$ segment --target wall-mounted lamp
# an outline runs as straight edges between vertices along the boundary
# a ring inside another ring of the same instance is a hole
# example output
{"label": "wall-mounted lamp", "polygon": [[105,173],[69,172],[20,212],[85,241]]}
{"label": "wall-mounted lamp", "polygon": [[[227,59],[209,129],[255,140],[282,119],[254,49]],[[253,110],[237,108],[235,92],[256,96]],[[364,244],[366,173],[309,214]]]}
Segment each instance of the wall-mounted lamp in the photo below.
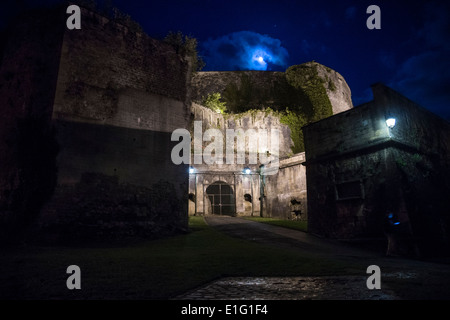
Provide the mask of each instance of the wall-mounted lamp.
{"label": "wall-mounted lamp", "polygon": [[243,173],[246,174],[251,174],[251,169],[247,167],[246,166],[243,170]]}
{"label": "wall-mounted lamp", "polygon": [[195,169],[193,167],[189,167],[189,174],[194,174],[195,173]]}
{"label": "wall-mounted lamp", "polygon": [[388,117],[386,120],[386,125],[389,126],[387,127],[391,129],[395,126],[396,122],[396,119],[392,117]]}

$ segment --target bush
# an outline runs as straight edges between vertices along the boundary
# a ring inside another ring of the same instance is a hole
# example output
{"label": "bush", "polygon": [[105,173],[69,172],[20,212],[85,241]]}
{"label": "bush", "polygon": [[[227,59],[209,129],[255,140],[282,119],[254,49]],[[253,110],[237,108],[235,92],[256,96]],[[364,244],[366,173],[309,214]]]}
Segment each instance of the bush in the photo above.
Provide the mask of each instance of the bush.
{"label": "bush", "polygon": [[216,112],[222,114],[226,113],[227,108],[226,106],[226,102],[222,102],[221,99],[221,94],[219,93],[212,93],[207,96],[203,101],[203,105]]}
{"label": "bush", "polygon": [[192,64],[193,62],[192,68],[193,72],[202,70],[205,65],[205,63],[202,58],[198,56],[198,52],[197,49],[198,43],[197,39],[189,36],[184,35],[179,31],[176,33],[170,31],[163,41],[167,43],[174,47],[177,53],[183,54],[192,58]]}

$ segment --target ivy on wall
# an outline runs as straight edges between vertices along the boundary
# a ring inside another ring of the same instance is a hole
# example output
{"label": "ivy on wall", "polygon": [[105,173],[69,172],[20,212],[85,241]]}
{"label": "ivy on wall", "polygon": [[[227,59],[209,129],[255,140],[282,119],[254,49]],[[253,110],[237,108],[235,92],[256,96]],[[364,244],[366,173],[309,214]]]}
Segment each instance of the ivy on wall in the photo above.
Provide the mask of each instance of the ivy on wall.
{"label": "ivy on wall", "polygon": [[223,98],[226,103],[229,110],[234,113],[238,113],[245,112],[252,109],[258,109],[259,104],[262,100],[262,91],[258,87],[254,85],[249,76],[242,73],[239,86],[235,83],[229,83],[223,92]]}
{"label": "ivy on wall", "polygon": [[287,125],[291,131],[291,137],[293,141],[294,145],[292,148],[292,152],[295,154],[305,151],[304,144],[303,136],[302,127],[308,123],[305,116],[299,113],[291,111],[288,108],[280,113],[280,122]]}
{"label": "ivy on wall", "polygon": [[[270,90],[264,89],[257,86],[247,74],[243,73],[240,79],[240,83],[230,82],[226,87],[222,94],[222,100],[226,105],[228,111],[232,113],[243,113],[252,110],[261,110],[276,111],[279,118],[282,123],[288,125],[291,131],[291,136],[294,143],[293,153],[304,152],[303,134],[301,128],[308,123],[317,121],[333,115],[332,106],[327,94],[325,87],[333,91],[337,88],[332,81],[326,74],[324,79],[318,72],[319,64],[312,62],[299,65],[295,65],[288,68],[285,73],[285,78],[275,79],[272,83]],[[326,68],[327,73],[332,69]]]}
{"label": "ivy on wall", "polygon": [[173,46],[177,53],[178,54],[183,54],[192,58],[192,71],[195,72],[200,71],[205,65],[205,63],[201,57],[199,56],[197,47],[198,43],[197,39],[191,36],[183,35],[181,31],[175,33],[170,31],[164,39],[164,43],[165,42]]}
{"label": "ivy on wall", "polygon": [[312,106],[312,112],[309,121],[313,122],[333,115],[332,106],[325,89],[324,84],[326,80],[319,76],[317,68],[318,68],[318,64],[312,63],[307,64],[297,65],[289,67],[286,71],[286,78],[289,84],[295,88],[304,92],[308,101],[304,101]]}

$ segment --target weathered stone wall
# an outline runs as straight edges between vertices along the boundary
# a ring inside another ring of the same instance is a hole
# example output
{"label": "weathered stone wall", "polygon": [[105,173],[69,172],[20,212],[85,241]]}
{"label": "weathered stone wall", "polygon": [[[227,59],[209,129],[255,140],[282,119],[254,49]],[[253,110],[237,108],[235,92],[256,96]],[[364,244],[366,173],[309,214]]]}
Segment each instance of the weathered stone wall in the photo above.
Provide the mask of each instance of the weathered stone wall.
{"label": "weathered stone wall", "polygon": [[[289,84],[285,73],[281,72],[239,71],[237,72],[198,72],[192,80],[193,100],[200,103],[210,94],[219,92],[226,101],[230,86],[236,90],[245,87],[243,98],[254,108],[260,110],[252,110],[242,113],[221,115],[194,102],[192,109],[194,120],[203,120],[203,130],[210,128],[219,128],[223,134],[226,129],[264,129],[269,130],[273,128],[280,130],[279,156],[280,160],[278,174],[264,176],[260,175],[259,163],[255,166],[249,166],[257,176],[258,180],[254,181],[253,176],[248,189],[242,192],[243,181],[251,178],[241,174],[244,165],[196,165],[195,182],[192,175],[190,193],[199,195],[196,202],[190,201],[190,212],[204,212],[206,207],[204,203],[208,201],[204,194],[203,187],[197,184],[204,184],[204,172],[217,172],[217,176],[209,174],[207,179],[218,180],[223,172],[228,169],[230,176],[239,178],[233,180],[236,196],[236,214],[242,214],[255,213],[255,207],[260,215],[286,219],[307,219],[306,188],[306,177],[305,168],[301,164],[304,160],[304,153],[293,154],[301,146],[294,146],[292,132],[299,135],[286,124],[282,122],[280,113],[271,111],[261,111],[266,108],[272,108],[276,110],[283,110],[291,104],[297,104],[301,101],[293,101],[292,97],[300,94]],[[311,62],[301,66],[308,67],[313,70],[311,74],[318,77],[326,92],[334,113],[338,113],[352,108],[350,89],[341,75],[327,67],[314,62]],[[243,194],[253,194],[251,206],[244,199]],[[290,125],[298,125],[289,118]],[[203,148],[209,143],[203,143]],[[265,192],[262,198],[260,192]],[[250,146],[246,144],[246,151]],[[256,185],[256,191],[252,188]],[[225,138],[223,143],[225,147]]]}
{"label": "weathered stone wall", "polygon": [[[256,164],[250,164],[247,156],[245,164],[227,164],[225,158],[222,164],[192,164],[196,172],[190,175],[190,193],[196,196],[196,202],[190,201],[190,213],[210,214],[211,210],[205,187],[217,181],[223,181],[230,185],[235,192],[236,210],[236,215],[243,215],[268,216],[285,219],[306,219],[306,181],[305,168],[301,164],[304,160],[304,153],[292,155],[292,141],[289,127],[281,123],[275,112],[253,111],[240,114],[222,115],[195,103],[191,106],[195,121],[202,121],[204,131],[210,128],[217,128],[222,132],[224,137],[223,146],[225,147],[226,129],[241,129],[245,131],[251,129],[280,130],[278,174],[261,176],[260,161]],[[260,195],[262,182],[264,186],[263,212],[260,211]],[[248,175],[242,172],[245,166],[251,169],[251,174]],[[246,200],[246,194],[251,196],[252,201]],[[211,142],[204,142],[204,146],[208,146]],[[248,142],[245,150],[249,150]]]}
{"label": "weathered stone wall", "polygon": [[87,10],[82,10],[83,30],[66,30],[64,36],[58,78],[58,89],[55,95],[54,118],[61,116],[67,119],[86,121],[93,121],[97,123],[146,129],[168,132],[185,124],[189,114],[188,87],[190,72],[190,65],[188,59],[177,54],[174,48],[167,44],[151,38],[144,34],[133,32],[124,26]]}
{"label": "weathered stone wall", "polygon": [[[60,203],[62,198],[72,204],[74,198],[79,199],[84,209],[78,213],[80,228],[72,228],[75,235],[86,230],[83,222],[90,221],[89,226],[99,226],[102,238],[109,230],[111,235],[135,235],[158,236],[187,228],[187,165],[175,166],[170,157],[174,144],[171,140],[171,134],[174,129],[190,127],[188,86],[190,74],[190,63],[188,59],[177,54],[174,48],[140,33],[132,32],[128,28],[87,10],[83,10],[83,30],[66,31],[64,37],[53,114],[54,121],[62,148],[58,157],[59,170],[57,191],[53,199],[44,210],[42,225],[49,225],[50,218],[56,211],[53,202]],[[116,178],[117,184],[106,184],[104,188],[92,187],[81,178],[92,175],[101,177],[99,187],[105,181]],[[57,220],[68,226],[71,222],[65,214]],[[83,192],[81,200],[78,191],[83,187],[89,188],[89,194]],[[104,191],[109,191],[116,196],[113,202]],[[85,197],[89,199],[97,197],[97,201],[87,201]],[[103,212],[96,218],[96,211]],[[118,232],[120,225],[125,231]],[[73,184],[75,189],[66,187]],[[94,236],[90,233],[85,236]]]}
{"label": "weathered stone wall", "polygon": [[[292,149],[293,145],[290,128],[286,125],[280,122],[280,118],[276,113],[268,111],[268,112],[256,110],[252,110],[244,113],[236,114],[222,114],[214,112],[210,109],[196,103],[193,103],[191,108],[194,121],[202,121],[203,134],[208,129],[212,128],[220,130],[224,138],[223,143],[224,149],[226,145],[226,130],[229,129],[237,130],[242,129],[245,133],[249,130],[253,130],[257,136],[259,130],[267,131],[270,139],[270,133],[272,129],[279,131],[279,150],[268,150],[272,152],[276,152],[279,158],[285,158],[292,155]],[[258,150],[258,145],[254,144],[248,145],[254,140],[246,140],[245,150]],[[204,142],[206,147],[210,142]],[[267,145],[270,149],[270,140]],[[253,141],[257,143],[257,138]],[[193,131],[193,126],[190,130]]]}
{"label": "weathered stone wall", "polygon": [[[386,231],[385,225],[387,213],[392,212],[398,218],[400,225],[398,232],[408,243],[401,249],[408,255],[419,255],[435,254],[434,249],[447,245],[450,228],[449,203],[448,199],[450,170],[449,152],[450,148],[450,125],[444,120],[424,109],[387,87],[379,84],[373,86],[374,100],[351,110],[309,125],[304,128],[306,153],[308,200],[308,231],[323,236],[338,238],[381,237]],[[389,130],[385,121],[387,117],[396,117],[396,126]]]}
{"label": "weathered stone wall", "polygon": [[[425,153],[439,153],[443,159],[448,159],[449,142],[446,124],[442,119],[414,103],[393,90],[381,84],[373,85],[374,100],[345,112],[306,126],[304,132],[311,133],[305,143],[307,150],[307,160],[310,161],[319,157],[339,155],[354,150],[374,145],[387,140],[393,140],[417,149]],[[389,130],[385,123],[388,116],[396,117],[396,124],[394,128]]]}
{"label": "weathered stone wall", "polygon": [[[290,131],[288,127],[280,123],[278,118],[273,115],[269,115],[262,111],[257,111],[234,115],[225,115],[217,113],[201,105],[194,103],[192,105],[192,112],[194,121],[202,121],[202,133],[209,129],[219,129],[223,136],[223,154],[224,158],[222,164],[213,164],[209,165],[204,162],[201,164],[195,164],[193,155],[194,149],[194,142],[192,142],[192,148],[191,163],[195,170],[195,174],[190,174],[190,193],[195,195],[195,202],[189,200],[190,210],[190,214],[211,214],[211,204],[206,191],[207,186],[215,182],[220,181],[227,183],[233,189],[236,215],[260,215],[259,189],[260,185],[259,167],[260,163],[250,164],[249,157],[249,150],[258,150],[257,140],[246,140],[245,147],[245,163],[241,164],[237,162],[236,155],[233,164],[228,164],[226,160],[226,129],[241,129],[245,132],[250,129],[254,129],[257,136],[259,128],[266,130],[275,129],[280,130],[280,144],[279,154],[286,156],[291,153],[292,140],[290,136]],[[243,174],[244,167],[249,167],[253,173],[249,175]],[[245,194],[252,195],[252,201],[245,201]],[[212,142],[204,141],[203,147],[208,146]],[[237,146],[237,141],[235,141],[233,152],[235,154]],[[193,127],[191,127],[191,133],[194,137]]]}
{"label": "weathered stone wall", "polygon": [[[217,92],[224,96],[226,88],[231,85],[241,89],[243,79],[247,79],[251,85],[249,102],[255,110],[269,107],[275,110],[281,110],[291,106],[289,105],[296,102],[288,98],[293,88],[288,83],[284,72],[258,71],[210,71],[208,72],[197,72],[192,79],[192,100],[201,104],[203,100],[210,94]],[[314,63],[317,68],[318,76],[323,80],[323,84],[333,109],[333,114],[339,113],[352,108],[351,91],[342,75],[335,71],[318,63]]]}
{"label": "weathered stone wall", "polygon": [[[218,92],[223,93],[226,87],[231,84],[239,86],[241,85],[242,76],[249,77],[254,85],[266,91],[268,94],[272,92],[274,87],[277,83],[281,83],[286,84],[286,80],[283,72],[261,71],[209,71],[205,72],[197,72],[192,79],[192,97],[193,101],[200,103],[210,94]],[[270,104],[270,100],[265,102]]]}
{"label": "weathered stone wall", "polygon": [[[49,132],[48,145],[52,140],[58,147],[58,153],[42,150],[42,154],[52,159],[55,190],[51,199],[41,210],[39,224],[47,238],[54,240],[62,235],[85,239],[143,235],[147,237],[173,233],[187,228],[187,208],[188,174],[187,165],[175,166],[170,157],[172,147],[171,132],[178,128],[189,128],[190,116],[189,84],[191,64],[188,58],[181,56],[169,45],[133,31],[114,21],[82,8],[82,30],[67,30],[65,8],[59,8],[38,18],[22,19],[11,38],[16,40],[7,45],[2,67],[7,76],[4,99],[13,101],[19,111],[24,104],[19,98],[23,94],[29,100],[38,100],[36,110],[28,109],[23,114],[35,114],[47,116]],[[12,85],[21,81],[19,74],[28,81],[25,94]],[[37,188],[47,182],[40,176],[35,179]],[[2,135],[13,134],[15,129],[12,124]],[[7,120],[12,123],[22,115],[14,114]],[[32,120],[25,124],[31,129],[36,121]],[[29,170],[37,163],[31,161],[26,165]],[[17,51],[23,52],[23,56],[17,56]],[[9,180],[15,175],[11,170]],[[8,151],[8,155],[16,155]]]}
{"label": "weathered stone wall", "polygon": [[324,80],[324,86],[326,90],[327,95],[331,103],[333,111],[333,115],[353,108],[353,104],[351,98],[351,91],[343,76],[334,70],[323,65],[316,63],[317,67],[318,76]]}
{"label": "weathered stone wall", "polygon": [[300,153],[288,158],[280,161],[280,167],[277,175],[269,175],[264,177],[264,192],[265,196],[264,203],[264,216],[270,216],[276,218],[284,219],[307,220],[307,201],[306,178],[306,169],[302,164],[305,160],[305,153]]}

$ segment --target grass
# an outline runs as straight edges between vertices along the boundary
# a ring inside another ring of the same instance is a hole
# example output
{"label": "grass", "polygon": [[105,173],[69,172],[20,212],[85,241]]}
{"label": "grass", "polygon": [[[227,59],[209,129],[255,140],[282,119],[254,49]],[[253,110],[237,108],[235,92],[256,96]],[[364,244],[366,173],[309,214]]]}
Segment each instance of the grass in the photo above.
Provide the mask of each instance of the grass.
{"label": "grass", "polygon": [[[209,227],[201,217],[191,217],[189,223],[191,232],[165,239],[141,242],[131,245],[103,247],[96,246],[88,247],[43,247],[33,246],[4,249],[0,256],[0,299],[167,299],[203,284],[223,276],[282,276],[348,274],[352,272],[353,267],[340,262],[317,259],[314,255],[297,252],[229,237]],[[68,290],[66,286],[67,275],[66,268],[70,265],[78,265],[81,270],[81,290]]]}
{"label": "grass", "polygon": [[307,232],[307,221],[297,220],[286,220],[270,218],[262,217],[243,217],[246,219],[250,220],[269,224],[283,227],[298,230],[305,232]]}

